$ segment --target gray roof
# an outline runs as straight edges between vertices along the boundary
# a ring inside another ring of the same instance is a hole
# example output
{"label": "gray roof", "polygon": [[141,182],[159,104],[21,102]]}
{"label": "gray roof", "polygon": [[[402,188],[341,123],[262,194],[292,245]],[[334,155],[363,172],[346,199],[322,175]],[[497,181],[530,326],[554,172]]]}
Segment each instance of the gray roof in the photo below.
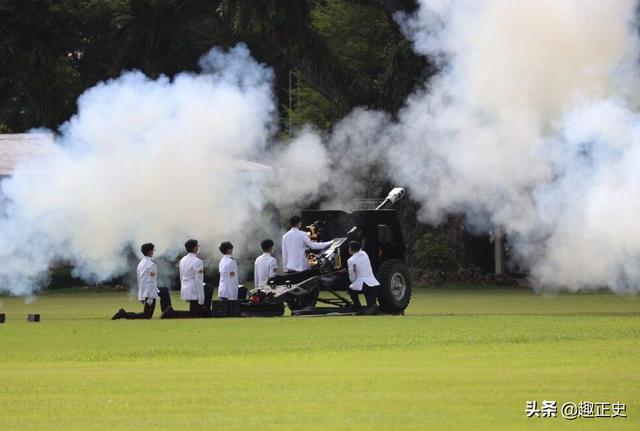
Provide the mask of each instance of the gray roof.
{"label": "gray roof", "polygon": [[54,144],[54,139],[52,134],[42,133],[30,133],[28,134],[0,134],[0,176],[6,176],[11,175],[19,163],[36,157],[43,156],[52,155],[59,151],[59,147]]}
{"label": "gray roof", "polygon": [[[30,133],[28,134],[0,134],[0,176],[8,176],[12,174],[19,163],[31,159],[42,156],[51,156],[62,150],[55,145],[53,135],[45,133]],[[268,170],[272,169],[270,166],[263,164],[245,160],[223,156],[217,156],[213,158],[216,161],[214,170],[219,171],[255,171]]]}

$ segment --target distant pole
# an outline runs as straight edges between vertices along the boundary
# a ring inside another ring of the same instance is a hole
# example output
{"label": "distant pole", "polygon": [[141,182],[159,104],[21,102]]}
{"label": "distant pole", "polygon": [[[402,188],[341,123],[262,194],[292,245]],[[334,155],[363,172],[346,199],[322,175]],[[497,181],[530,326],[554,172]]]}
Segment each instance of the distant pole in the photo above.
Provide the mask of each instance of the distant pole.
{"label": "distant pole", "polygon": [[292,110],[292,85],[293,75],[291,69],[289,72],[289,83],[288,96],[289,100],[288,107],[289,108],[288,115],[288,133],[291,134],[292,128],[292,116],[291,118]]}
{"label": "distant pole", "polygon": [[502,260],[503,254],[503,234],[501,226],[495,226],[494,247],[495,271],[496,276],[502,274],[503,270],[503,264]]}

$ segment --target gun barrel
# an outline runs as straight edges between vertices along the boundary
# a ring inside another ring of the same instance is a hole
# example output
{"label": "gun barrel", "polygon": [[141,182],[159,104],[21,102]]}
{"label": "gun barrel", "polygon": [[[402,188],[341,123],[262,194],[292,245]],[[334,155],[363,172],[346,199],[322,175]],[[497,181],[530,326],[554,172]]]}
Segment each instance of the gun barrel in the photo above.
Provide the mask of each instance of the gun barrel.
{"label": "gun barrel", "polygon": [[395,188],[391,190],[391,191],[381,204],[376,207],[375,210],[380,210],[389,208],[402,198],[405,194],[405,190],[402,188]]}

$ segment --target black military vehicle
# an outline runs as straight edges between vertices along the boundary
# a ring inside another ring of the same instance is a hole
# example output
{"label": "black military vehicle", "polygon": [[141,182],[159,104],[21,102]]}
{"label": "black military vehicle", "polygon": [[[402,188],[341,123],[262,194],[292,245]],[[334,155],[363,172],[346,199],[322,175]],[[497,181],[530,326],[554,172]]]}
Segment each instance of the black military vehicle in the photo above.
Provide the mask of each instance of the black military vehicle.
{"label": "black military vehicle", "polygon": [[[288,273],[271,278],[267,287],[254,289],[250,294],[249,301],[253,305],[286,304],[295,315],[349,312],[351,303],[341,292],[345,292],[350,284],[347,266],[349,256],[348,245],[351,240],[359,240],[363,250],[369,255],[374,272],[381,285],[378,289],[378,300],[381,312],[393,314],[402,314],[410,302],[411,296],[411,282],[405,262],[405,245],[397,214],[391,207],[405,195],[403,188],[394,188],[380,205],[371,210],[359,210],[351,213],[335,210],[309,210],[301,212],[303,224],[312,240],[333,242],[326,250],[313,252],[309,251],[306,257],[311,268],[304,271]],[[320,292],[329,292],[323,296]],[[319,302],[324,306],[316,306]]]}

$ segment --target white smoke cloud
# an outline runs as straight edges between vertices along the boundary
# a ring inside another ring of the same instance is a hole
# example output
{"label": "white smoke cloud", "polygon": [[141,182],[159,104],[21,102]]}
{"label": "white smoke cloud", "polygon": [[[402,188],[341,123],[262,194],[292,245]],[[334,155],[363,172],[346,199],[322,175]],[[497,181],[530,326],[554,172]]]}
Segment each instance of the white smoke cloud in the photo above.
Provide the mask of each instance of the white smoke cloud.
{"label": "white smoke cloud", "polygon": [[287,214],[297,212],[310,202],[320,203],[323,208],[349,211],[355,209],[358,198],[366,197],[372,186],[372,181],[385,179],[387,166],[385,146],[389,144],[386,131],[391,123],[386,112],[356,108],[350,114],[335,124],[330,133],[322,133],[307,125],[301,128],[291,141],[281,149],[273,152],[271,164],[277,169],[269,184],[267,196],[270,202],[278,206],[281,211]]}
{"label": "white smoke cloud", "polygon": [[385,112],[356,108],[346,117],[335,125],[326,143],[331,161],[331,171],[326,190],[324,207],[329,208],[351,210],[356,209],[355,204],[358,198],[367,197],[369,190],[379,187],[374,181],[384,180],[388,175],[387,150],[392,144],[387,133],[392,121]]}
{"label": "white smoke cloud", "polygon": [[634,20],[636,2],[632,0],[601,1],[597,0],[492,0],[470,1],[422,0],[415,16],[398,16],[417,52],[437,59],[442,71],[429,82],[428,90],[411,96],[393,132],[395,143],[389,158],[396,180],[408,185],[413,196],[422,203],[422,220],[437,222],[447,213],[465,213],[472,224],[484,226],[501,224],[514,239],[518,254],[533,268],[532,276],[540,286],[574,289],[608,286],[617,290],[640,290],[640,239],[632,222],[640,204],[637,169],[639,153],[637,103],[638,42]]}
{"label": "white smoke cloud", "polygon": [[571,288],[608,286],[620,291],[640,289],[640,231],[637,227],[637,216],[640,203],[640,116],[630,111],[627,105],[617,100],[607,100],[569,112],[558,127],[556,139],[547,141],[548,148],[547,155],[556,175],[553,182],[535,189],[536,204],[541,220],[546,221],[547,236],[542,255],[534,261],[534,273],[540,283]]}
{"label": "white smoke cloud", "polygon": [[[470,224],[482,230],[500,224],[508,233],[518,256],[532,268],[532,277],[538,286],[573,289],[607,286],[619,291],[640,291],[640,231],[634,228],[634,216],[640,208],[640,119],[638,113],[638,39],[635,31],[635,0],[420,0],[416,14],[397,16],[416,51],[437,61],[441,72],[430,79],[424,89],[411,96],[395,122],[384,113],[357,108],[325,137],[306,126],[286,143],[274,142],[277,129],[276,102],[272,93],[272,70],[255,62],[242,44],[227,53],[214,49],[201,60],[202,73],[152,80],[134,71],[90,89],[79,100],[78,114],[61,128],[59,156],[22,166],[11,179],[3,181],[0,223],[0,289],[26,295],[45,281],[50,263],[62,260],[73,263],[79,276],[94,282],[127,271],[126,250],[152,240],[161,254],[170,258],[181,252],[185,238],[196,237],[211,250],[221,239],[248,240],[280,229],[265,210],[271,203],[288,212],[322,198],[326,206],[345,207],[371,187],[371,178],[386,177],[409,188],[411,196],[421,204],[421,220],[435,224],[451,213],[465,214]],[[274,166],[266,171],[252,161]]]}
{"label": "white smoke cloud", "polygon": [[[75,269],[75,275],[92,282],[105,280],[129,271],[128,250],[148,241],[154,242],[158,255],[173,257],[182,252],[184,241],[192,237],[199,239],[205,250],[215,251],[220,240],[248,238],[255,222],[263,218],[261,211],[265,203],[265,177],[279,175],[257,163],[273,159],[265,152],[277,128],[276,107],[272,89],[273,71],[253,59],[243,44],[227,52],[214,49],[201,60],[202,74],[182,73],[171,79],[163,77],[153,81],[139,72],[130,72],[87,90],[78,100],[78,113],[61,127],[56,143],[62,149],[56,156],[30,162],[18,168],[12,177],[2,182],[2,215],[0,222],[0,290],[26,296],[46,281],[50,264],[59,261],[71,262]],[[299,146],[307,143],[293,142],[285,152],[285,159],[300,153]]]}
{"label": "white smoke cloud", "polygon": [[292,140],[281,147],[273,149],[268,161],[275,169],[274,175],[270,176],[267,182],[265,191],[269,201],[284,211],[294,211],[294,204],[317,199],[323,195],[319,186],[325,182],[330,163],[330,159],[320,134],[309,126],[305,126],[296,134]]}

